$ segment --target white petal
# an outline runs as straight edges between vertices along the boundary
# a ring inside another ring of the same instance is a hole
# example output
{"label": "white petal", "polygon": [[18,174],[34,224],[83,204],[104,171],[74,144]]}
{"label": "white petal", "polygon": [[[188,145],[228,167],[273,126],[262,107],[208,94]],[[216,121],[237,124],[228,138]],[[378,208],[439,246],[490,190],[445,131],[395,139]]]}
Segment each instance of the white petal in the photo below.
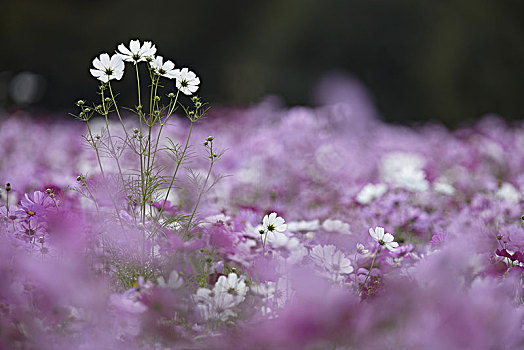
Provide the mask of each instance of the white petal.
{"label": "white petal", "polygon": [[124,73],[124,71],[122,70],[118,70],[113,73],[113,77],[118,80],[120,80],[122,77]]}
{"label": "white petal", "polygon": [[175,66],[175,64],[171,61],[169,60],[165,62],[164,67],[165,70],[173,70]]}
{"label": "white petal", "polygon": [[108,68],[110,65],[110,60],[111,62],[109,55],[106,53],[104,53],[100,55],[100,60],[104,68]]}
{"label": "white petal", "polygon": [[134,53],[138,53],[138,52],[140,49],[140,44],[139,40],[131,40],[130,43],[130,50]]}
{"label": "white petal", "polygon": [[103,71],[104,69],[105,71],[105,68],[99,59],[100,58],[95,58],[92,63],[94,67],[98,69]]}
{"label": "white petal", "polygon": [[105,74],[102,71],[94,69],[90,69],[91,74],[95,77],[98,78],[103,75]]}
{"label": "white petal", "polygon": [[382,239],[383,241],[387,243],[395,241],[394,240],[394,236],[389,233],[385,233]]}
{"label": "white petal", "polygon": [[285,223],[285,220],[281,217],[277,217],[274,222],[275,225],[277,226],[281,225]]}
{"label": "white petal", "polygon": [[124,55],[128,56],[132,56],[132,52],[127,49],[124,44],[120,44],[118,47],[118,50]]}

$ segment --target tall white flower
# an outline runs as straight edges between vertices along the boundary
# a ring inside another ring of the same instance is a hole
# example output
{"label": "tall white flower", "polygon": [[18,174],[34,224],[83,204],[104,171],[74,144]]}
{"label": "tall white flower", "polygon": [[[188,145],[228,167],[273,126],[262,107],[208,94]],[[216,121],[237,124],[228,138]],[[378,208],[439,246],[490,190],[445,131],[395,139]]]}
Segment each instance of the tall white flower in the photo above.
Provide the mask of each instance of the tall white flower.
{"label": "tall white flower", "polygon": [[151,42],[145,41],[141,46],[139,40],[131,40],[129,46],[129,50],[123,43],[118,46],[117,53],[121,56],[124,61],[131,62],[135,64],[139,62],[146,61],[147,58],[153,59],[156,52],[156,47]]}
{"label": "tall white flower", "polygon": [[193,72],[188,70],[188,68],[184,68],[180,70],[179,69],[175,70],[176,78],[176,87],[182,92],[186,95],[191,95],[198,90],[198,86],[200,83],[200,79]]}
{"label": "tall white flower", "polygon": [[107,53],[103,53],[98,57],[93,60],[93,65],[96,69],[90,69],[91,74],[99,80],[106,83],[110,80],[115,79],[120,80],[123,75],[125,66],[123,61],[120,55],[116,54],[110,57]]}
{"label": "tall white flower", "polygon": [[[277,213],[274,212],[264,216],[263,221],[262,227],[263,233],[269,236],[273,236],[277,233],[282,233],[286,231],[287,227],[285,220],[281,217],[277,216]],[[271,239],[274,237],[270,238]]]}
{"label": "tall white flower", "polygon": [[155,72],[159,74],[161,76],[171,79],[177,78],[178,76],[176,72],[179,71],[174,69],[175,65],[172,61],[168,60],[165,62],[163,62],[163,58],[162,56],[158,56],[152,61],[151,62],[151,66]]}
{"label": "tall white flower", "polygon": [[323,274],[327,276],[336,282],[341,281],[345,278],[344,274],[349,274],[355,270],[351,265],[351,261],[345,257],[341,251],[337,250],[334,245],[329,245],[325,246],[317,245],[311,251],[310,256],[317,266],[323,269]]}
{"label": "tall white flower", "polygon": [[397,247],[399,247],[398,243],[394,241],[394,236],[389,233],[385,233],[384,228],[382,227],[376,227],[374,231],[371,227],[369,230],[369,232],[372,238],[378,243],[382,246],[385,246],[388,250],[393,251],[395,251]]}

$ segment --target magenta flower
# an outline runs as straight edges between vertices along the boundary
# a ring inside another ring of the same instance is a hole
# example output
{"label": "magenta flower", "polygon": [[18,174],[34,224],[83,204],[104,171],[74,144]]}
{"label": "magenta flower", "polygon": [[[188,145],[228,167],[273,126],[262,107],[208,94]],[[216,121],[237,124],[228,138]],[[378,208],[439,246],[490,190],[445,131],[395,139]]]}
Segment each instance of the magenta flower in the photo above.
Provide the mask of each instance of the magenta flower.
{"label": "magenta flower", "polygon": [[20,209],[15,212],[23,220],[27,222],[31,221],[42,222],[46,222],[46,213],[47,209],[54,205],[53,201],[45,192],[37,191],[31,196],[25,192],[25,199],[22,199],[20,205]]}
{"label": "magenta flower", "polygon": [[432,236],[431,240],[429,243],[433,245],[438,245],[446,241],[448,234],[443,232],[440,232]]}
{"label": "magenta flower", "polygon": [[519,251],[515,251],[517,252],[511,254],[505,249],[500,249],[502,250],[497,249],[496,251],[496,255],[503,257],[505,257],[513,261],[519,261],[520,263],[524,263],[524,254]]}

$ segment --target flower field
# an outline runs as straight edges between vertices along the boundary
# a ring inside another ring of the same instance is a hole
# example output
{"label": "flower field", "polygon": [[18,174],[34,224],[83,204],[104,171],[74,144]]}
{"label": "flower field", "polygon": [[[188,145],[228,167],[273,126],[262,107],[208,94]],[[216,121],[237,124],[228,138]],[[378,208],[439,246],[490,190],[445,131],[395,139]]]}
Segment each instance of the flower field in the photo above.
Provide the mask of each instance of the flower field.
{"label": "flower field", "polygon": [[[365,104],[336,103],[317,108],[284,108],[271,99],[247,108],[211,108],[194,95],[201,80],[187,68],[180,70],[157,54],[154,44],[132,42],[111,57],[105,53],[93,60],[92,76],[100,81],[100,103],[79,102],[69,122],[40,120],[20,112],[4,115],[0,127],[0,179],[2,183],[0,236],[0,349],[520,349],[524,348],[524,207],[524,123],[510,124],[490,115],[473,125],[452,132],[436,124],[411,127],[382,123]],[[117,82],[124,73],[134,75],[149,71],[149,83],[138,81],[137,105],[127,110],[118,105]]]}

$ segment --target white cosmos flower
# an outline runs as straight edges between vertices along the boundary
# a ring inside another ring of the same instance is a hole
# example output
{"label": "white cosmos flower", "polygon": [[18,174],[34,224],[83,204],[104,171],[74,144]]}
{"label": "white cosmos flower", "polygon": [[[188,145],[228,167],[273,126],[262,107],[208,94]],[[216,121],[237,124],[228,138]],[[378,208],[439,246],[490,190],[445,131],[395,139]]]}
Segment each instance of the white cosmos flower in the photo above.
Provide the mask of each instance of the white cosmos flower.
{"label": "white cosmos flower", "polygon": [[342,252],[336,249],[335,245],[329,245],[325,246],[317,245],[311,250],[310,255],[315,264],[323,269],[323,274],[331,278],[334,282],[341,281],[345,278],[344,274],[351,274],[354,270],[349,259],[345,258]]}
{"label": "white cosmos flower", "polygon": [[332,232],[337,232],[343,234],[351,235],[351,232],[348,224],[340,220],[335,220],[327,219],[323,222],[322,227],[325,231]]}
{"label": "white cosmos flower", "polygon": [[226,293],[216,293],[216,292],[206,288],[199,288],[193,298],[196,303],[197,308],[205,320],[217,320],[226,321],[230,318],[236,316],[236,313],[231,309],[237,305],[233,295]]}
{"label": "white cosmos flower", "polygon": [[175,65],[172,61],[168,60],[165,62],[163,62],[163,58],[162,56],[158,56],[150,63],[155,72],[157,73],[161,76],[171,79],[175,78],[179,78],[176,72],[179,71],[174,69]]}
{"label": "white cosmos flower", "polygon": [[376,241],[382,246],[385,246],[388,250],[393,251],[395,251],[398,246],[399,248],[399,244],[396,242],[394,242],[394,236],[389,233],[385,233],[384,228],[382,227],[376,227],[374,231],[371,227],[369,230],[369,232],[372,238]]}
{"label": "white cosmos flower", "polygon": [[281,233],[282,233],[286,231],[287,225],[285,224],[285,220],[281,217],[277,217],[277,213],[273,212],[268,215],[265,215],[263,219],[263,225],[262,229],[265,234],[274,236],[276,232]]}
{"label": "white cosmos flower", "polygon": [[151,42],[145,41],[141,46],[139,40],[131,40],[129,45],[129,49],[123,44],[119,44],[117,53],[121,56],[124,61],[131,62],[135,64],[139,62],[146,61],[146,58],[154,59],[154,56],[156,52],[156,47]]}
{"label": "white cosmos flower", "polygon": [[107,53],[104,53],[99,56],[100,57],[93,60],[93,65],[96,69],[90,69],[91,74],[99,80],[106,83],[110,80],[115,79],[120,80],[123,75],[125,66],[123,61],[120,55],[116,54],[110,57]]}
{"label": "white cosmos flower", "polygon": [[243,279],[239,279],[236,273],[231,273],[227,276],[220,276],[217,281],[214,287],[214,292],[218,294],[219,293],[226,293],[232,295],[236,305],[244,300],[248,289]]}
{"label": "white cosmos flower", "polygon": [[519,190],[512,185],[512,184],[506,182],[502,184],[502,186],[496,191],[495,196],[496,198],[501,199],[514,204],[518,204],[521,200],[522,196]]}
{"label": "white cosmos flower", "polygon": [[177,271],[173,270],[170,274],[167,284],[165,281],[163,277],[163,276],[158,277],[157,280],[159,286],[166,288],[176,289],[182,286],[184,282],[182,278],[183,277],[180,277]]}
{"label": "white cosmos flower", "polygon": [[356,247],[357,249],[357,253],[363,255],[365,255],[369,253],[369,250],[365,248],[365,246],[363,244],[359,243],[357,243]]}
{"label": "white cosmos flower", "polygon": [[356,198],[357,202],[361,204],[367,204],[377,198],[381,197],[387,190],[387,185],[381,183],[377,184],[368,183],[368,184],[364,186],[358,194]]}
{"label": "white cosmos flower", "polygon": [[308,231],[314,231],[318,229],[319,227],[319,221],[317,218],[316,220],[306,221],[305,220],[289,222],[287,227],[289,231],[293,232]]}
{"label": "white cosmos flower", "polygon": [[182,92],[186,95],[191,95],[198,90],[198,86],[200,83],[200,79],[193,72],[188,70],[188,68],[184,68],[180,70],[179,69],[175,70],[176,78],[176,87]]}

